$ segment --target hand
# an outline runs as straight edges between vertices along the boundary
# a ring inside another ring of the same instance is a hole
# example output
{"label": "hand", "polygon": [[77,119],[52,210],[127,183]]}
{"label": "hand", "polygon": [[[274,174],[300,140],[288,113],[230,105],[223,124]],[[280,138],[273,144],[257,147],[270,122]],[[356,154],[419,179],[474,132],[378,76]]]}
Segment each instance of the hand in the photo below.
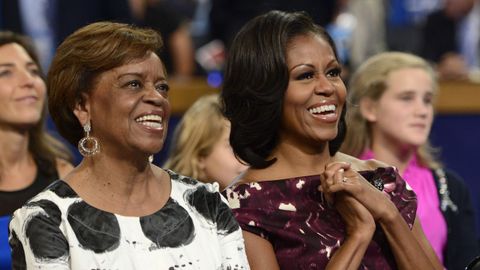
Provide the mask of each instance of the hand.
{"label": "hand", "polygon": [[375,230],[376,225],[372,216],[368,210],[351,195],[343,191],[335,193],[332,193],[328,187],[336,183],[341,183],[344,178],[345,169],[350,169],[350,164],[337,162],[331,166],[327,166],[327,168],[323,174],[320,189],[323,190],[325,197],[330,205],[334,205],[344,220],[346,225],[347,235],[351,236],[354,235],[363,240],[370,240]]}
{"label": "hand", "polygon": [[334,162],[327,165],[322,177],[325,180],[322,181],[321,189],[326,195],[327,200],[333,200],[334,194],[345,192],[352,196],[368,210],[373,217],[375,221],[383,221],[390,220],[398,214],[398,210],[395,206],[385,194],[377,189],[358,173],[352,169],[348,163],[340,162]]}

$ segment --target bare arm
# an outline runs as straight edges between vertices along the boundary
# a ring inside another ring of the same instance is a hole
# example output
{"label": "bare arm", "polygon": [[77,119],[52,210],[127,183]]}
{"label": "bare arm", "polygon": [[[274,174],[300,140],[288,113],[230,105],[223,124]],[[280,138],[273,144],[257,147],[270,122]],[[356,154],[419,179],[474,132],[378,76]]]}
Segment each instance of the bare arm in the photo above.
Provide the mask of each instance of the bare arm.
{"label": "bare arm", "polygon": [[[413,227],[411,231],[405,221],[398,212],[385,220],[380,222],[382,228],[386,235],[396,260],[399,269],[410,269],[414,268],[421,269],[444,269],[425,236],[420,224],[418,217],[416,217]],[[425,256],[428,260],[423,259]]]}
{"label": "bare arm", "polygon": [[246,252],[248,260],[251,270],[263,270],[267,269],[272,270],[280,270],[272,245],[267,240],[247,231],[243,231],[243,235],[245,243],[246,248]]}

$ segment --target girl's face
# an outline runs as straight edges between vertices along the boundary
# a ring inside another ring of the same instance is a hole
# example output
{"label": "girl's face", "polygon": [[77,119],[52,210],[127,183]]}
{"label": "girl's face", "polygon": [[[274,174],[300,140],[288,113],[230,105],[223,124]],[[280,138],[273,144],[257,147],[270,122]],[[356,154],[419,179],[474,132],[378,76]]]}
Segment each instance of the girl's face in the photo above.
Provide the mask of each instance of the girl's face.
{"label": "girl's face", "polygon": [[228,121],[224,120],[225,126],[219,139],[213,147],[212,151],[208,156],[200,158],[200,165],[201,173],[205,179],[205,181],[217,181],[222,189],[226,187],[242,172],[247,169],[247,166],[241,163],[237,160],[229,143],[230,125]]}
{"label": "girl's face", "polygon": [[288,87],[285,94],[283,109],[281,140],[300,145],[305,144],[306,147],[311,149],[311,145],[330,141],[336,137],[338,131],[337,127],[346,97],[346,88],[340,76],[341,68],[329,43],[317,36],[311,35],[304,35],[294,38],[290,43],[287,50],[287,63],[290,75]]}
{"label": "girl's face", "polygon": [[41,119],[42,111],[44,106],[46,91],[46,85],[40,75],[39,68],[31,58],[23,47],[15,43],[0,46],[0,128],[28,128],[33,126]]}
{"label": "girl's face", "polygon": [[420,68],[405,68],[391,72],[387,78],[387,88],[378,101],[372,103],[370,108],[364,111],[364,116],[371,124],[374,144],[380,144],[385,147],[419,147],[427,141],[433,120],[434,108],[433,109],[434,89],[434,85],[431,76],[424,70]]}

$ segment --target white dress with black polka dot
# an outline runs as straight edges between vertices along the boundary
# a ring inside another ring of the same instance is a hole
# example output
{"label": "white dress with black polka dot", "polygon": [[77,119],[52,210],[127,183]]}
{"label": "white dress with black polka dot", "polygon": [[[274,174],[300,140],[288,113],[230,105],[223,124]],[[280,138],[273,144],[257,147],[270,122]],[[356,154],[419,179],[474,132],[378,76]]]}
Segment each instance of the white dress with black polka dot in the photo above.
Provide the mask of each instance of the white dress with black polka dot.
{"label": "white dress with black polka dot", "polygon": [[241,231],[230,210],[214,185],[200,183],[192,179],[167,170],[172,180],[172,189],[170,197],[164,207],[152,215],[141,217],[129,217],[106,212],[90,206],[75,193],[65,181],[58,180],[14,213],[10,226],[9,242],[12,249],[12,261],[14,269],[162,269],[170,270],[183,269],[205,269],[209,270],[230,269],[249,269],[246,257]]}

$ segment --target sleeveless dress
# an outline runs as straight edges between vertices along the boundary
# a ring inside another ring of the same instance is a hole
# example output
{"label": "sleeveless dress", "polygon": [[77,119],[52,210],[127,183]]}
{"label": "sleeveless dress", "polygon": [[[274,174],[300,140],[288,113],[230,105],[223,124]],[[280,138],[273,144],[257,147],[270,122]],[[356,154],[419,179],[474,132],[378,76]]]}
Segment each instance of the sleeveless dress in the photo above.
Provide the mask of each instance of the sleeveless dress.
{"label": "sleeveless dress", "polygon": [[24,269],[161,269],[169,270],[180,269],[203,269],[207,270],[222,269],[249,269],[240,228],[224,199],[218,191],[218,187],[211,184],[204,184],[192,179],[167,170],[171,179],[171,191],[169,199],[163,207],[151,215],[139,217],[124,216],[104,211],[89,205],[65,182],[61,180],[55,182],[14,213],[10,226],[10,245],[12,249],[13,268]]}
{"label": "sleeveless dress", "polygon": [[[320,175],[312,175],[272,181],[265,181],[241,184],[226,189],[224,193],[242,229],[255,234],[269,241],[273,246],[280,268],[285,270],[304,269],[324,269],[332,256],[344,241],[346,233],[345,225],[341,217],[333,207],[329,207],[323,199],[322,193],[318,189],[320,182]],[[384,192],[397,207],[411,229],[415,219],[417,203],[415,194],[392,166],[369,171],[358,172],[369,181],[380,179],[384,184]],[[361,263],[360,269],[396,269],[396,264],[385,235],[378,225],[377,229]]]}
{"label": "sleeveless dress", "polygon": [[[25,202],[39,193],[55,180],[59,178],[54,165],[47,166],[46,162],[37,162],[38,166],[37,174],[35,179],[31,185],[23,189],[15,191],[0,191],[0,270],[11,270],[11,254],[8,242],[8,224],[14,211],[22,206]],[[46,169],[50,167],[50,170]]]}

